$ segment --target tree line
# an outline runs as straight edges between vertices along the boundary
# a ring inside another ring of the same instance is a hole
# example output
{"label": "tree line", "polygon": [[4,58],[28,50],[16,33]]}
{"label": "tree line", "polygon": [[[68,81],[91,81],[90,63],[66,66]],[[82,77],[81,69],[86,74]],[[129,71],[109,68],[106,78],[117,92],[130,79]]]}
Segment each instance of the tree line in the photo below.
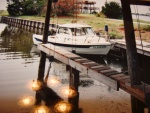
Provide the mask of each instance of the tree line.
{"label": "tree line", "polygon": [[46,1],[48,0],[7,0],[8,7],[7,5],[7,10],[9,14],[9,15],[13,16],[28,15],[41,15],[42,11],[43,11],[46,4]]}
{"label": "tree line", "polygon": [[[7,8],[8,14],[12,16],[29,15],[35,15],[44,16],[46,13],[47,4],[47,0],[7,0],[7,4],[8,4]],[[60,16],[68,16],[81,13],[80,12],[79,9],[78,11],[79,6],[76,2],[76,0],[58,0],[58,2],[52,4],[52,15],[55,16],[55,15]],[[122,9],[120,5],[116,2],[112,2],[114,1],[110,2],[106,2],[104,6],[102,7],[102,11],[100,12],[95,12],[98,14],[102,14],[106,16],[104,17],[111,18],[122,18]]]}

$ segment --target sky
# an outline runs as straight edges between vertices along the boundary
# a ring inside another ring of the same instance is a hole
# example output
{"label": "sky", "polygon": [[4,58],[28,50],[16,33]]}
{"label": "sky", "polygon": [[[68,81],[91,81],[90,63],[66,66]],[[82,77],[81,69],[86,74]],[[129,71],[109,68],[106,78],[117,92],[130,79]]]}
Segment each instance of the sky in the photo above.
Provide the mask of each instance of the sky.
{"label": "sky", "polygon": [[[141,14],[143,14],[150,13],[150,6],[137,6],[133,5],[135,6],[131,6],[132,13],[135,13],[137,11],[134,9],[138,8],[138,12]],[[89,1],[95,1],[97,4],[95,6],[100,8],[101,9],[102,5],[103,7],[106,1],[108,2],[113,1],[117,2],[121,4],[120,1],[121,0],[88,0]],[[6,10],[7,4],[6,0],[0,0],[0,10]],[[83,1],[87,1],[87,0],[83,0]]]}
{"label": "sky", "polygon": [[0,0],[0,10],[6,10],[7,3],[6,0]]}
{"label": "sky", "polygon": [[[137,12],[137,9],[135,12],[136,7],[138,10],[138,13],[143,14],[150,13],[150,6],[146,6],[138,5],[139,6],[135,5],[131,5],[131,9],[132,13],[133,13]],[[103,7],[106,1],[108,2],[113,1],[114,1],[120,4],[121,6],[121,1],[119,0],[89,0],[90,1],[95,1],[97,3],[96,6],[97,8],[98,6],[101,10],[102,5]],[[87,0],[83,0],[83,1],[87,1]]]}

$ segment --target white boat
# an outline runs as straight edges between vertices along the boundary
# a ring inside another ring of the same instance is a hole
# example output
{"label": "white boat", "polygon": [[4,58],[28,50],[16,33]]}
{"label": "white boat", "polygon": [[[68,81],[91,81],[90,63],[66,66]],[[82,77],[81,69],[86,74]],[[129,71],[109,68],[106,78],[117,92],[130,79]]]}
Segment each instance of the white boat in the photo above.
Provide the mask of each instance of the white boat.
{"label": "white boat", "polygon": [[[93,31],[91,26],[74,23],[69,23],[71,24],[66,24],[58,25],[58,27],[54,35],[52,32],[50,36],[48,36],[48,43],[50,43],[56,46],[60,47],[69,51],[74,52],[77,54],[97,55],[107,55],[108,51],[109,52],[111,45],[111,43],[107,41],[105,40],[107,39],[97,36]],[[33,41],[36,45],[40,43],[42,43],[43,35],[33,34]]]}

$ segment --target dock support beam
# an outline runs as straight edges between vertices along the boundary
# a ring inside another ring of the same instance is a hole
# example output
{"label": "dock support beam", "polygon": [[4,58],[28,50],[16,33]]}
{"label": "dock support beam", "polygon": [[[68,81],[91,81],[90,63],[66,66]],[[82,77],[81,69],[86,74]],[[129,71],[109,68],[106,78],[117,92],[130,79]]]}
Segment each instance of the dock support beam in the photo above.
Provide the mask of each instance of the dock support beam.
{"label": "dock support beam", "polygon": [[138,60],[136,47],[135,36],[134,30],[132,17],[131,12],[129,1],[130,0],[121,0],[122,6],[122,7],[124,22],[125,35],[126,45],[127,58],[128,62],[127,60],[128,66],[128,71],[130,76],[131,84],[132,85],[140,85],[141,83],[139,71],[139,67]]}
{"label": "dock support beam", "polygon": [[73,109],[71,113],[79,113],[79,104],[78,106],[79,100],[79,94],[78,90],[79,82],[79,71],[71,67],[70,66],[70,71],[69,82],[69,86],[73,88],[76,92],[76,93],[75,97],[70,97],[72,98],[69,97],[68,99],[71,104],[73,104]]}
{"label": "dock support beam", "polygon": [[[123,15],[124,21],[125,37],[126,43],[127,61],[128,65],[128,70],[130,77],[131,82],[131,86],[138,85],[142,84],[141,83],[140,77],[138,60],[136,47],[135,36],[134,30],[132,17],[131,12],[129,0],[121,0],[122,6]],[[143,103],[139,100],[136,98],[132,96],[131,97],[131,101],[132,113],[144,113],[144,103]]]}

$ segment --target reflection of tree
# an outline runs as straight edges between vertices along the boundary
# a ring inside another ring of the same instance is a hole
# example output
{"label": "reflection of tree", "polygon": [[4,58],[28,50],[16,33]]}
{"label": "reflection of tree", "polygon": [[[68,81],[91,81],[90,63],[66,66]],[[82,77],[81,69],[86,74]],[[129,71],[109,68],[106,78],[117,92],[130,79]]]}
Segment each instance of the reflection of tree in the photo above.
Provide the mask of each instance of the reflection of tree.
{"label": "reflection of tree", "polygon": [[32,40],[32,34],[30,33],[21,31],[17,29],[13,30],[15,29],[9,29],[11,30],[5,29],[3,33],[2,34],[2,38],[1,45],[0,45],[2,49],[0,49],[4,51],[2,52],[12,52],[12,54],[15,54],[15,52],[19,52],[23,53],[20,55],[24,58],[28,58],[32,56],[30,56],[30,51],[33,43]]}

